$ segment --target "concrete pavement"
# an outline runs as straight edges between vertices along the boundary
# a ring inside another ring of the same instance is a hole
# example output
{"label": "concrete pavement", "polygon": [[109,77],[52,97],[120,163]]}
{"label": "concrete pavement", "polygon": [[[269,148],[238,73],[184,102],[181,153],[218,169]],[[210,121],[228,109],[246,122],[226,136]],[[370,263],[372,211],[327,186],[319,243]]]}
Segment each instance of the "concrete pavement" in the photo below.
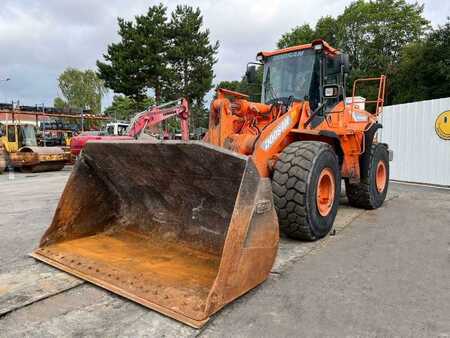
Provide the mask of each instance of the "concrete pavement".
{"label": "concrete pavement", "polygon": [[293,263],[279,278],[271,280],[245,300],[226,309],[201,335],[210,337],[220,336],[228,332],[241,337],[270,337],[279,336],[299,337],[450,337],[450,191],[400,185],[396,185],[392,187],[399,193],[399,197],[387,202],[382,208],[364,213],[319,251]]}
{"label": "concrete pavement", "polygon": [[336,223],[337,234],[315,243],[304,243],[282,239],[277,261],[267,282],[218,313],[203,330],[195,330],[122,298],[51,268],[28,257],[50,222],[69,172],[24,175],[16,173],[14,179],[0,174],[0,192],[2,199],[0,210],[0,330],[2,337],[37,336],[41,337],[106,336],[278,336],[377,336],[406,335],[421,336],[450,334],[450,330],[446,318],[450,318],[449,258],[450,190],[444,190],[393,185],[387,202],[383,208],[369,212],[348,207],[343,199]]}

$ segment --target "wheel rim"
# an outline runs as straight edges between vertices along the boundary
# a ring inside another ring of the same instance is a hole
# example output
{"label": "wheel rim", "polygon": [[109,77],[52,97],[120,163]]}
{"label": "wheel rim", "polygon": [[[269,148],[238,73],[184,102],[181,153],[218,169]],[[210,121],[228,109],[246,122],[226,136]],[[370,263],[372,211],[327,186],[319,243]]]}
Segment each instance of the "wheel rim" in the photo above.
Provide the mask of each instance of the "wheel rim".
{"label": "wheel rim", "polygon": [[327,216],[330,212],[332,208],[334,202],[335,194],[335,179],[333,171],[329,168],[324,168],[321,173],[318,180],[317,187],[317,194],[316,198],[317,204],[317,208],[321,216]]}
{"label": "wheel rim", "polygon": [[384,162],[383,161],[379,161],[377,165],[376,174],[376,187],[378,192],[382,192],[385,188],[386,184],[387,176],[386,166]]}

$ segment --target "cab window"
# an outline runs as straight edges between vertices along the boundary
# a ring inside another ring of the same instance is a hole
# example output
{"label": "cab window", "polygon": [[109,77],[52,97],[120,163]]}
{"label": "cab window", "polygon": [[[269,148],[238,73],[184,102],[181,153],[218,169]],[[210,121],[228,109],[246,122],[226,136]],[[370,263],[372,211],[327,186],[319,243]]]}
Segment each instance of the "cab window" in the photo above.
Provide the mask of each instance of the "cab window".
{"label": "cab window", "polygon": [[15,127],[14,125],[9,125],[7,128],[8,143],[9,142],[16,142]]}
{"label": "cab window", "polygon": [[[339,61],[339,58],[333,55],[326,55],[325,60],[325,68],[324,85],[343,85],[341,82],[341,65]],[[331,111],[335,105],[339,103],[343,98],[342,92],[341,94],[340,92],[339,97],[335,98],[329,98],[325,100],[325,111]]]}
{"label": "cab window", "polygon": [[118,135],[122,135],[121,136],[126,134],[126,132],[128,125],[118,125]]}
{"label": "cab window", "polygon": [[326,71],[324,80],[324,84],[340,84],[339,81],[341,69],[340,71],[340,65],[336,56],[327,55],[326,58]]}

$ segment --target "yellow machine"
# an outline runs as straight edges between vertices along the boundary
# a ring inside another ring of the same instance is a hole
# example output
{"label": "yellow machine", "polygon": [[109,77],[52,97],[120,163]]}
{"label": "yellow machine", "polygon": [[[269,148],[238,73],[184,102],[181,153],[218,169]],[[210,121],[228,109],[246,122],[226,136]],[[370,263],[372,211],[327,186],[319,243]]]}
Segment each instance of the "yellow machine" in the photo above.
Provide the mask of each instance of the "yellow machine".
{"label": "yellow machine", "polygon": [[72,131],[68,131],[64,133],[64,140],[65,144],[64,144],[66,147],[70,147],[71,141],[73,136],[73,132]]}
{"label": "yellow machine", "polygon": [[[61,170],[64,166],[67,160],[67,156],[61,148],[53,147],[38,147],[36,137],[35,127],[30,124],[22,123],[0,124],[0,143],[3,149],[0,153],[0,168],[2,173],[7,164],[24,172],[36,172]],[[2,169],[2,162],[4,164]]]}
{"label": "yellow machine", "polygon": [[5,151],[1,142],[0,143],[0,173],[1,173],[5,170],[6,166],[6,156]]}

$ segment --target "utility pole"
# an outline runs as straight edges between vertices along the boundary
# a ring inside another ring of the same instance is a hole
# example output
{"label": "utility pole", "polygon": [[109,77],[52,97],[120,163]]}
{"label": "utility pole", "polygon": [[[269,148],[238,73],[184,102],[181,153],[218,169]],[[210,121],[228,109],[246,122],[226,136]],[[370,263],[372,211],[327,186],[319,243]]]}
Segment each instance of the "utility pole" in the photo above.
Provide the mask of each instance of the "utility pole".
{"label": "utility pole", "polygon": [[[43,139],[43,146],[46,147],[46,142],[45,127],[45,121],[43,121],[43,127],[42,131]],[[44,115],[45,111],[45,107],[43,102],[42,104],[42,112]]]}
{"label": "utility pole", "polygon": [[81,112],[81,131],[84,132],[84,113],[82,109]]}

